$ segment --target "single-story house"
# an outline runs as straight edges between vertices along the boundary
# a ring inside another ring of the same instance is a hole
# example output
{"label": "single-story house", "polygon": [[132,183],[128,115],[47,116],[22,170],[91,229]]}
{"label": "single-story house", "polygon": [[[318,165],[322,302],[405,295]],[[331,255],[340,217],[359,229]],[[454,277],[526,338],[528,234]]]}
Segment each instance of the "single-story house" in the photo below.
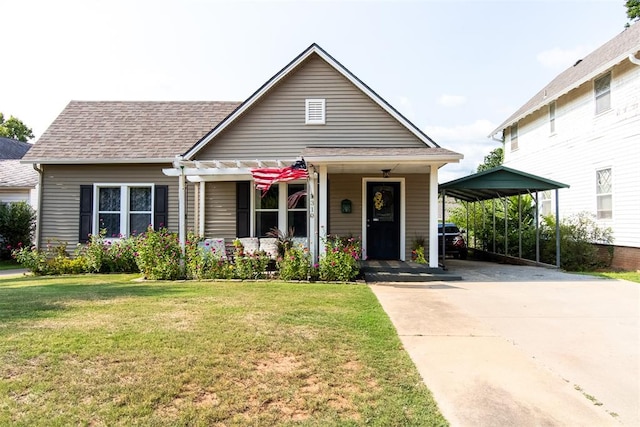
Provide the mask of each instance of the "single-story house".
{"label": "single-story house", "polygon": [[[407,260],[411,255],[411,240],[421,236],[429,242],[428,257],[430,266],[437,267],[438,169],[448,163],[460,161],[461,154],[442,148],[318,45],[313,43],[243,102],[70,102],[22,161],[36,164],[41,174],[42,192],[37,231],[38,244],[58,239],[72,246],[105,228],[110,235],[128,235],[145,230],[148,225],[176,230],[184,243],[188,229],[208,238],[264,237],[275,227],[284,232],[290,229],[306,244],[315,259],[325,250],[322,242],[327,234],[361,236],[364,256],[371,259]],[[266,191],[256,179],[258,172],[275,173],[276,180]],[[307,169],[304,175],[277,179],[277,171],[292,171],[291,166]]]}

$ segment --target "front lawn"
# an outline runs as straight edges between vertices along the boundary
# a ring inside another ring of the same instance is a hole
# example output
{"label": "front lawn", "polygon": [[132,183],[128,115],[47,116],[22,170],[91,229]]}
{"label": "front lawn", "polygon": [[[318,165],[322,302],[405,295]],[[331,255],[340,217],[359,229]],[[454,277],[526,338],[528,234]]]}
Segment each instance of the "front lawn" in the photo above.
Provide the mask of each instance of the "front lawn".
{"label": "front lawn", "polygon": [[19,269],[23,268],[22,266],[13,260],[0,260],[0,271],[4,270]]}
{"label": "front lawn", "polygon": [[84,275],[80,276],[0,278],[0,425],[48,426],[77,425],[200,425],[204,426],[341,425],[416,426],[447,425],[372,292],[364,285],[305,284],[262,282],[137,282],[134,275]]}
{"label": "front lawn", "polygon": [[626,271],[624,272],[603,272],[589,273],[597,276],[609,278],[625,280],[640,283],[640,271]]}

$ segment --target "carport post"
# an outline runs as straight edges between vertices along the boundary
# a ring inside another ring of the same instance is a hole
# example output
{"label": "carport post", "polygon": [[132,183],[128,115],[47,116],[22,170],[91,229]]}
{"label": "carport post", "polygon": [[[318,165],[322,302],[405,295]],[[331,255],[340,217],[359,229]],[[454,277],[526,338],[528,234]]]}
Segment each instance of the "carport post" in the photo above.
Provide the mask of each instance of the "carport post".
{"label": "carport post", "polygon": [[518,226],[519,248],[519,258],[522,258],[522,223],[521,202],[521,196],[522,195],[518,194]]}
{"label": "carport post", "polygon": [[446,202],[446,190],[443,190],[442,195],[442,244],[441,248],[442,262],[442,266],[443,270],[446,270],[445,261],[445,250],[446,230],[445,226],[446,220],[445,212],[446,212],[445,208]]}
{"label": "carport post", "polygon": [[559,213],[559,191],[556,187],[555,191],[556,199],[556,207],[555,211],[556,221],[555,220],[556,226],[556,265],[559,269],[561,264],[560,255],[560,236]]}
{"label": "carport post", "polygon": [[536,192],[535,199],[535,220],[536,242],[536,262],[540,263],[540,255],[539,234],[539,202],[538,198],[539,192]]}
{"label": "carport post", "polygon": [[508,220],[507,216],[508,206],[508,199],[505,195],[503,204],[504,206],[504,232],[505,230],[504,237],[504,255],[508,257]]}
{"label": "carport post", "polygon": [[492,199],[492,205],[493,225],[493,243],[492,252],[496,254],[496,204],[495,199],[496,198]]}

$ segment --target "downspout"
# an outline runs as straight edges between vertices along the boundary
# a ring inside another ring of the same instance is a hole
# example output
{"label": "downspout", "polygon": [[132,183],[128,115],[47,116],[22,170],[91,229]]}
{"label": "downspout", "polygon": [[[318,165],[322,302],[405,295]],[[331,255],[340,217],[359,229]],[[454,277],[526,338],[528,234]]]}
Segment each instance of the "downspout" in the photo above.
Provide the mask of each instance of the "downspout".
{"label": "downspout", "polygon": [[41,217],[40,213],[42,208],[42,193],[43,175],[43,171],[36,163],[32,164],[34,169],[38,174],[37,204],[36,216],[35,233],[34,245],[39,249],[41,226]]}

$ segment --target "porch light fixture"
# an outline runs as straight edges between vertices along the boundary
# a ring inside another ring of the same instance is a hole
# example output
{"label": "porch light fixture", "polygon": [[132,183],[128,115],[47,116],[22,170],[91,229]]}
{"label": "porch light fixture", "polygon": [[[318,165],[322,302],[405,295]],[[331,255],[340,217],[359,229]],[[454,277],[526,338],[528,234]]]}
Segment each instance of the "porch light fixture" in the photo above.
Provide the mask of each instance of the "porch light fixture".
{"label": "porch light fixture", "polygon": [[383,178],[388,178],[390,174],[391,169],[383,169],[381,170]]}

